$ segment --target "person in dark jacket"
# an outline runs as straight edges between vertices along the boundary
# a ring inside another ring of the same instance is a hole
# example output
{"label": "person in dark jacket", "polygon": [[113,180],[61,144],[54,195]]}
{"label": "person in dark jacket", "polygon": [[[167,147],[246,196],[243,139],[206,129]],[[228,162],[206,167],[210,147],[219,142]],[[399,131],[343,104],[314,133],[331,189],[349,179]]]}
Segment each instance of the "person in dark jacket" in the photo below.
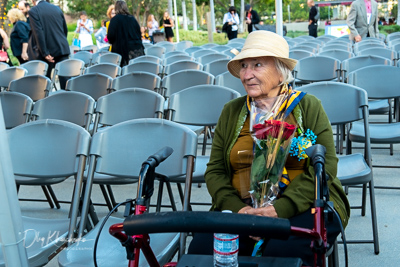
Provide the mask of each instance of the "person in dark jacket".
{"label": "person in dark jacket", "polygon": [[249,4],[248,3],[245,7],[246,15],[246,23],[248,26],[248,31],[250,34],[253,30],[253,25],[260,23],[260,18],[258,14],[255,10],[253,10],[251,5]]}
{"label": "person in dark jacket", "polygon": [[117,1],[115,4],[115,10],[116,14],[111,20],[109,25],[107,37],[109,42],[112,46],[111,52],[117,53],[122,56],[121,67],[128,65],[130,60],[139,56],[144,55],[144,47],[142,43],[141,36],[140,26],[134,16],[129,13],[126,2],[124,1]]}
{"label": "person in dark jacket", "polygon": [[314,2],[313,0],[308,0],[307,3],[307,4],[310,8],[309,15],[309,22],[308,26],[309,32],[309,36],[312,36],[316,38],[318,34],[317,33],[318,26],[317,23],[317,19],[314,17],[316,16],[318,12]]}
{"label": "person in dark jacket", "polygon": [[8,11],[7,15],[10,21],[14,26],[10,35],[11,43],[11,47],[13,54],[18,60],[20,64],[27,62],[28,58],[27,50],[28,46],[30,27],[26,21],[27,20],[23,13],[19,9],[13,8]]}

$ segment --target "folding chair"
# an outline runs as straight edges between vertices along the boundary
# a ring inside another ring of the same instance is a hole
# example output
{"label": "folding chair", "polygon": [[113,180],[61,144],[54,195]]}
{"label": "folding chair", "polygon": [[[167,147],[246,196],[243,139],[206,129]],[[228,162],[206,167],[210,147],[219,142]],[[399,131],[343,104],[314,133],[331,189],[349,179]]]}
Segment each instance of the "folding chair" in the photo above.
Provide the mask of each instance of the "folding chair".
{"label": "folding chair", "polygon": [[[197,136],[188,128],[173,122],[159,119],[139,119],[120,123],[105,130],[97,133],[93,137],[90,152],[90,174],[87,181],[83,205],[83,214],[85,214],[91,191],[91,178],[94,171],[110,175],[123,176],[137,181],[141,165],[144,160],[164,146],[170,146],[174,151],[171,156],[157,168],[157,173],[172,179],[186,174],[186,197],[190,196],[192,172],[197,149]],[[94,239],[99,231],[99,224],[85,236],[86,242],[72,245],[69,250],[64,250],[60,253],[58,258],[60,266],[84,265],[93,266],[93,253],[87,253],[87,250],[93,251]],[[127,263],[125,250],[121,246],[120,242],[105,232],[100,235],[97,261],[109,266],[123,265]],[[158,261],[163,265],[171,259],[178,248],[180,234],[174,233],[158,235],[149,235],[153,241],[152,248]],[[123,219],[111,218],[105,226],[109,226],[113,223],[123,222]],[[81,220],[82,229],[79,230],[79,236],[83,235],[83,230],[86,220]],[[114,257],[109,257],[110,250],[117,255]]]}
{"label": "folding chair", "polygon": [[[375,255],[379,253],[379,242],[375,198],[374,183],[371,158],[371,146],[369,130],[372,125],[369,125],[368,100],[367,92],[360,88],[347,84],[331,82],[320,82],[301,87],[303,91],[312,94],[320,99],[325,110],[332,125],[340,125],[352,123],[352,128],[357,124],[361,124],[363,134],[365,138],[364,154],[351,154],[351,149],[347,149],[347,153],[343,156],[339,156],[338,169],[337,175],[343,186],[347,186],[362,185],[362,203],[361,207],[351,207],[361,209],[361,215],[365,217],[367,190],[367,185],[369,189],[373,240],[347,240],[346,243],[373,243]],[[340,108],[337,108],[337,103],[341,103]],[[351,128],[350,132],[354,131]]]}
{"label": "folding chair", "polygon": [[166,58],[178,55],[187,55],[189,54],[183,51],[170,51],[172,52],[168,52],[164,54],[164,59],[166,59]]}
{"label": "folding chair", "polygon": [[208,43],[203,45],[202,44],[201,48],[206,49],[210,49],[214,47],[218,46],[218,44],[212,43]]}
{"label": "folding chair", "polygon": [[203,69],[203,65],[195,61],[189,60],[185,60],[183,61],[179,61],[169,64],[166,65],[164,69],[163,78],[165,74],[166,75],[169,75],[182,70],[186,70],[190,69],[195,70],[201,70]]}
{"label": "folding chair", "polygon": [[129,63],[130,64],[136,63],[139,62],[153,62],[158,64],[162,64],[162,59],[159,57],[154,56],[150,55],[143,55],[130,60]]}
{"label": "folding chair", "polygon": [[159,42],[154,45],[156,46],[160,46],[165,48],[165,50],[164,54],[170,52],[175,51],[175,46],[174,44],[167,41],[163,41],[165,42]]}
{"label": "folding chair", "polygon": [[215,84],[217,85],[226,87],[234,90],[241,94],[242,96],[247,95],[247,93],[241,81],[241,80],[234,76],[228,71],[216,76],[215,79]]}
{"label": "folding chair", "polygon": [[[53,219],[33,218],[23,217],[24,228],[26,229],[26,236],[24,240],[25,244],[32,244],[32,246],[26,246],[29,262],[31,266],[42,266],[48,263],[54,253],[55,254],[68,240],[73,243],[72,239],[78,220],[79,200],[81,196],[81,192],[83,180],[82,176],[90,143],[90,134],[81,127],[71,123],[57,120],[42,120],[24,124],[8,131],[8,137],[14,173],[16,177],[34,177],[38,182],[49,183],[57,179],[64,180],[64,177],[74,176],[74,190],[71,194],[72,198],[72,202],[69,214],[71,219]],[[57,237],[49,238],[49,234],[58,233]],[[49,242],[44,245],[39,240],[45,240]]]}
{"label": "folding chair", "polygon": [[69,79],[80,75],[83,73],[85,62],[79,59],[69,59],[61,62],[57,63],[54,69],[54,73],[52,77],[52,83],[55,90],[58,90],[55,84],[56,84],[56,77],[58,77],[60,88],[61,90],[65,89],[66,84]]}
{"label": "folding chair", "polygon": [[163,66],[159,64],[151,62],[138,62],[136,63],[130,64],[122,68],[122,75],[128,74],[134,72],[148,72],[157,75],[161,76],[163,72]]}
{"label": "folding chair", "polygon": [[201,49],[203,50],[196,51],[192,53],[192,56],[196,59],[198,59],[200,57],[211,54],[215,54],[216,52],[216,51],[209,49]]}
{"label": "folding chair", "polygon": [[185,61],[194,61],[194,58],[192,56],[186,55],[176,55],[164,59],[163,61],[163,65],[166,67],[171,64],[176,63],[174,62]]}
{"label": "folding chair", "polygon": [[202,56],[198,58],[197,59],[198,62],[204,65],[205,65],[214,61],[224,59],[229,59],[229,56],[223,54],[217,53],[213,53],[215,54],[210,54]]}
{"label": "folding chair", "polygon": [[46,75],[48,67],[48,65],[46,62],[39,60],[32,60],[20,65],[20,67],[25,68],[27,71],[27,75]]}
{"label": "folding chair", "polygon": [[93,54],[94,52],[95,54],[98,50],[98,47],[95,45],[90,45],[86,46],[82,48],[81,47],[81,51],[87,51]]}
{"label": "folding chair", "polygon": [[327,44],[320,48],[320,52],[323,52],[327,50],[342,50],[350,52],[354,51],[350,45],[346,45],[345,43],[337,43],[335,44]]}
{"label": "folding chair", "polygon": [[83,50],[71,55],[71,58],[78,59],[79,59],[85,62],[85,67],[87,67],[91,65],[92,59],[93,54],[87,51],[83,51]]}
{"label": "folding chair", "polygon": [[0,71],[0,89],[4,89],[8,90],[9,84],[13,81],[21,78],[25,76],[27,72],[27,70],[23,68],[19,67],[10,67]]}
{"label": "folding chair", "polygon": [[392,61],[394,65],[396,64],[398,57],[398,55],[396,51],[390,49],[384,48],[370,48],[358,52],[357,55],[358,56],[368,55],[379,56],[386,58]]}
{"label": "folding chair", "polygon": [[42,75],[28,75],[17,80],[11,81],[9,87],[9,91],[22,93],[30,97],[33,101],[37,101],[44,98],[48,96],[51,89],[52,84],[50,79]]}
{"label": "folding chair", "polygon": [[78,46],[71,45],[69,46],[70,48],[70,54],[72,54],[76,53],[80,51],[80,47]]}
{"label": "folding chair", "polygon": [[309,57],[315,56],[315,54],[309,51],[297,49],[291,49],[289,52],[289,58],[295,59],[298,60]]}
{"label": "folding chair", "polygon": [[99,59],[96,59],[102,55],[104,55],[112,52],[108,51],[109,50],[99,50],[99,51],[95,53],[94,52],[92,56],[92,60],[91,64],[94,65],[97,61]]}
{"label": "folding chair", "polygon": [[342,50],[324,50],[323,52],[319,52],[317,55],[321,56],[325,56],[334,58],[340,61],[342,61],[356,56],[351,52],[346,51]]}
{"label": "folding chair", "polygon": [[189,54],[190,55],[191,55],[195,52],[201,50],[206,50],[202,47],[198,46],[195,46],[187,48],[183,51]]}
{"label": "folding chair", "polygon": [[177,43],[176,42],[175,49],[177,51],[183,51],[188,48],[193,47],[193,42],[189,41],[181,41]]}
{"label": "folding chair", "polygon": [[0,63],[0,71],[6,69],[10,67],[7,63],[1,62]]}
{"label": "folding chair", "polygon": [[219,45],[215,46],[210,48],[210,49],[215,51],[221,53],[227,50],[231,50],[232,48],[231,46],[225,45]]}
{"label": "folding chair", "polygon": [[95,73],[107,75],[114,79],[115,78],[121,75],[121,67],[115,64],[109,63],[101,63],[99,64],[93,65],[85,69],[85,74],[95,74]]}
{"label": "folding chair", "polygon": [[215,76],[216,76],[223,73],[227,71],[227,65],[230,60],[225,58],[226,59],[222,59],[216,60],[204,65],[203,70]]}
{"label": "folding chair", "polygon": [[10,129],[27,122],[29,120],[33,104],[32,99],[28,96],[24,94],[16,92],[0,92],[0,98],[4,119],[6,129]]}
{"label": "folding chair", "polygon": [[302,43],[298,45],[297,44],[294,48],[293,46],[293,49],[300,50],[308,51],[309,52],[315,54],[318,52],[318,49],[315,48],[310,46],[304,45],[302,45]]}
{"label": "folding chair", "polygon": [[157,92],[159,91],[161,82],[161,78],[157,75],[151,73],[145,72],[133,72],[128,74],[118,77],[114,79],[111,86],[111,90],[114,91],[123,89],[128,88],[141,88],[146,89]]}
{"label": "folding chair", "polygon": [[110,63],[114,64],[118,66],[120,66],[122,58],[121,55],[120,55],[116,53],[106,53],[106,54],[98,56],[96,59],[95,64],[106,63]]}
{"label": "folding chair", "polygon": [[155,45],[151,47],[145,49],[145,54],[148,55],[155,56],[161,59],[163,58],[163,54],[166,52],[166,48],[162,46],[155,46]]}
{"label": "folding chair", "polygon": [[102,96],[106,95],[110,90],[113,79],[107,75],[98,73],[94,73],[92,74],[85,74],[71,79],[67,82],[66,89],[67,91],[71,91],[80,92],[86,94],[90,96],[95,100]]}

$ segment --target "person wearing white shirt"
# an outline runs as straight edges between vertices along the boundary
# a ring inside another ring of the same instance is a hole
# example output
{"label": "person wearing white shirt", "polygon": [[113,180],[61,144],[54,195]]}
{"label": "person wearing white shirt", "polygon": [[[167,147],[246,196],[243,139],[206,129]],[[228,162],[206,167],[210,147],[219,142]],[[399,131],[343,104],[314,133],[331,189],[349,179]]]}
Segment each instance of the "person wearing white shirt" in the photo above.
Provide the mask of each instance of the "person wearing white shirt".
{"label": "person wearing white shirt", "polygon": [[93,31],[93,21],[87,18],[87,13],[83,10],[80,14],[80,18],[77,22],[77,27],[75,31],[75,32],[79,34],[79,39],[81,42],[81,48],[82,48],[89,45],[93,45],[92,35]]}
{"label": "person wearing white shirt", "polygon": [[239,17],[234,6],[231,6],[228,13],[224,14],[223,23],[224,25],[227,24],[227,31],[228,39],[230,40],[236,38],[237,38],[238,26],[240,22]]}

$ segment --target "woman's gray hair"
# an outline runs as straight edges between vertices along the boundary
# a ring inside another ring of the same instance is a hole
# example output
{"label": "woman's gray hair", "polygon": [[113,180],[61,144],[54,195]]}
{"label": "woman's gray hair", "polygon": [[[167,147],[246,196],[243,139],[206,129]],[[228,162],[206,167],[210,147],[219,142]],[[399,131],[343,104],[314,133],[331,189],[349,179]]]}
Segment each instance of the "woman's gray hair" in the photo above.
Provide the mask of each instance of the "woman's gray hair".
{"label": "woman's gray hair", "polygon": [[290,69],[281,61],[277,58],[274,58],[275,65],[278,72],[279,73],[281,74],[283,79],[281,84],[279,85],[283,85],[283,84],[292,82],[294,79],[294,78]]}

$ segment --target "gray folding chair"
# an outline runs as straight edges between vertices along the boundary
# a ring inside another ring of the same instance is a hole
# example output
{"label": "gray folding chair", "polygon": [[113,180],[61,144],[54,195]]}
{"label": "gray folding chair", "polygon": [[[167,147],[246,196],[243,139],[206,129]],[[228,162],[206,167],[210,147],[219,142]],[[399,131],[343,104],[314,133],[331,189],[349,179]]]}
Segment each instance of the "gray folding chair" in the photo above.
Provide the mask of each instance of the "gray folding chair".
{"label": "gray folding chair", "polygon": [[227,65],[230,60],[231,59],[222,59],[216,60],[204,65],[203,70],[215,76],[219,75],[227,71]]}
{"label": "gray folding chair", "polygon": [[29,75],[13,81],[9,84],[9,91],[22,93],[30,97],[34,101],[42,99],[48,96],[52,84],[50,79],[42,75]]}
{"label": "gray folding chair", "polygon": [[[396,67],[390,66],[375,65],[361,68],[350,73],[348,77],[348,83],[362,88],[366,90],[370,99],[383,99],[387,100],[392,99],[396,99],[400,97],[400,92],[395,85],[400,84],[400,69]],[[397,121],[392,123],[392,117],[389,115],[389,123],[369,124],[371,143],[373,144],[390,144],[390,154],[393,155],[393,144],[400,143],[400,122],[398,122],[400,117],[400,112],[397,104],[395,107],[395,117]],[[347,147],[351,148],[351,142],[365,143],[365,138],[363,128],[363,126],[358,123],[353,123],[353,126],[349,134],[349,143]],[[375,165],[372,167],[386,167],[388,166]],[[400,187],[381,187],[384,188],[393,188],[400,189]],[[379,188],[376,185],[375,188]]]}
{"label": "gray folding chair", "polygon": [[84,47],[83,48],[82,46],[81,51],[87,51],[93,54],[94,52],[95,54],[98,50],[98,47],[95,45],[89,45]]}
{"label": "gray folding chair", "polygon": [[[363,127],[363,131],[365,138],[364,154],[351,154],[349,149],[347,155],[339,156],[338,169],[337,176],[340,180],[343,186],[349,186],[362,185],[362,203],[361,207],[351,207],[361,209],[361,215],[365,217],[367,190],[367,185],[369,190],[371,213],[373,240],[347,240],[346,243],[373,243],[375,255],[379,253],[379,242],[375,198],[374,183],[371,158],[371,146],[369,132],[370,125],[368,119],[368,99],[366,91],[360,88],[347,84],[331,82],[320,82],[301,87],[303,91],[312,94],[319,98],[332,125],[341,125],[351,123],[360,123]],[[340,108],[337,107],[337,103],[340,103]]]}
{"label": "gray folding chair", "polygon": [[20,65],[20,67],[25,68],[27,71],[27,75],[46,75],[48,67],[48,65],[46,62],[39,60],[32,60]]}
{"label": "gray folding chair", "polygon": [[299,60],[294,70],[294,75],[295,79],[293,82],[293,88],[295,88],[296,84],[303,83],[308,83],[322,81],[327,81],[334,80],[339,81],[340,73],[340,61],[331,57],[319,56],[314,57],[309,57]]}
{"label": "gray folding chair", "polygon": [[[357,54],[361,51],[372,48],[386,48],[386,45],[384,43],[372,42],[363,42],[365,43],[360,43],[359,45],[355,45],[353,49],[356,54]],[[357,44],[359,43],[355,43]]]}
{"label": "gray folding chair", "polygon": [[80,47],[78,46],[71,45],[69,46],[70,48],[70,54],[72,54],[76,53],[80,51]]}
{"label": "gray folding chair", "polygon": [[[97,133],[93,136],[90,151],[89,175],[86,185],[82,213],[85,214],[89,203],[94,171],[110,175],[121,176],[137,180],[142,162],[166,145],[175,150],[170,157],[157,167],[157,173],[171,179],[187,174],[185,196],[190,197],[191,180],[197,144],[197,137],[189,128],[174,122],[157,119],[139,119],[120,123],[103,131]],[[60,266],[78,266],[83,264],[87,266],[93,266],[93,253],[87,253],[87,249],[93,252],[94,238],[100,230],[98,225],[84,237],[88,242],[73,245],[67,250],[61,252],[58,259]],[[125,250],[119,241],[114,238],[109,238],[110,234],[106,233],[100,236],[97,250],[98,260],[107,266],[125,266],[127,262]],[[151,246],[158,261],[162,265],[169,261],[178,249],[179,239],[179,233],[149,235],[152,241]],[[80,225],[78,236],[82,235],[87,221],[83,218]],[[113,218],[107,223],[106,227],[112,223],[123,222],[123,219]],[[143,256],[141,260],[143,266],[147,266]],[[115,253],[113,257],[109,257],[110,250]],[[183,210],[189,210],[187,205]]]}
{"label": "gray folding chair", "polygon": [[27,70],[23,68],[19,67],[10,67],[0,71],[0,88],[3,89],[8,89],[10,82],[21,78],[25,76],[27,72]]}
{"label": "gray folding chair", "polygon": [[[146,89],[132,88],[128,88],[109,94],[98,99],[95,114],[95,121],[93,129],[93,133],[97,133],[98,129],[103,130],[118,123],[130,120],[144,118],[162,118],[164,110],[164,98],[159,94]],[[111,185],[120,184],[130,184],[137,181],[133,181],[124,177],[111,177],[107,175],[103,175],[96,173],[94,176],[94,183],[100,185],[100,187],[107,205],[110,210],[117,204],[112,190]]]}
{"label": "gray folding chair", "polygon": [[396,39],[400,38],[400,33],[398,32],[394,32],[389,34],[386,36],[386,41],[388,42],[393,40]]}
{"label": "gray folding chair", "polygon": [[106,63],[111,63],[120,66],[122,58],[121,55],[120,55],[116,53],[106,53],[106,54],[98,56],[96,59],[95,64]]}
{"label": "gray folding chair", "polygon": [[118,77],[113,80],[111,87],[112,91],[121,90],[121,89],[130,88],[141,88],[146,89],[157,92],[159,91],[161,82],[161,78],[157,75],[151,73],[145,72],[134,72]]}
{"label": "gray folding chair", "polygon": [[214,47],[218,46],[218,44],[212,43],[208,43],[203,45],[202,44],[201,48],[206,49],[210,49]]}
{"label": "gray folding chair", "polygon": [[174,62],[185,61],[194,61],[194,58],[192,56],[186,55],[175,55],[164,59],[163,61],[163,65],[166,67],[171,64],[176,63]]}
{"label": "gray folding chair", "polygon": [[192,56],[196,59],[198,59],[200,57],[210,54],[215,54],[216,52],[216,51],[209,49],[205,49],[201,50],[193,52]]}
{"label": "gray folding chair", "polygon": [[330,35],[321,35],[323,36],[319,36],[315,39],[323,41],[325,43],[329,42],[329,41],[337,39],[337,37]]}
{"label": "gray folding chair", "polygon": [[115,78],[121,75],[121,67],[115,64],[109,63],[102,63],[94,65],[93,65],[85,69],[84,73],[87,74],[93,74],[97,73],[107,75],[114,79]]}
{"label": "gray folding chair", "polygon": [[60,88],[61,89],[65,89],[66,84],[69,79],[80,75],[83,73],[85,62],[79,59],[70,59],[62,61],[56,64],[52,78],[52,82],[53,86],[56,90],[58,90],[55,84],[56,84],[56,77],[58,77]]}
{"label": "gray folding chair", "polygon": [[71,55],[71,58],[78,59],[79,59],[85,62],[85,67],[87,67],[91,65],[93,53],[87,52],[89,51],[83,51],[83,50]]}
{"label": "gray folding chair", "polygon": [[187,55],[189,54],[183,51],[170,51],[172,52],[168,52],[164,54],[164,59],[166,59],[166,58],[178,55]]}
{"label": "gray folding chair", "polygon": [[153,62],[158,64],[162,64],[162,59],[159,57],[154,56],[150,55],[143,55],[130,60],[129,63],[130,64],[136,63],[139,62]]}
{"label": "gray folding chair", "polygon": [[217,85],[226,87],[234,90],[241,94],[242,96],[247,95],[247,93],[241,81],[241,80],[234,76],[228,71],[225,72],[215,77],[215,84]]}
{"label": "gray folding chair", "polygon": [[[60,247],[68,241],[72,242],[78,219],[79,202],[81,195],[83,180],[83,172],[89,147],[90,139],[90,134],[81,127],[69,122],[54,120],[42,120],[23,124],[8,131],[8,137],[14,173],[16,177],[31,177],[39,184],[46,184],[58,179],[61,183],[67,177],[74,176],[74,190],[71,194],[72,203],[69,214],[70,219],[57,219],[31,218],[23,217],[24,228],[26,229],[25,244],[33,244],[30,246],[26,246],[30,266],[42,266],[48,263],[50,256],[58,251]],[[49,238],[49,233],[59,233],[53,238]],[[45,246],[42,242],[38,240],[46,240]]]}
{"label": "gray folding chair", "polygon": [[230,58],[232,58],[236,55],[230,51],[232,50],[226,50],[228,51],[224,51],[222,54],[226,55]]}
{"label": "gray folding chair", "polygon": [[302,43],[298,45],[297,45],[294,47],[292,48],[298,50],[302,50],[310,52],[316,54],[318,51],[318,49],[310,46],[304,45],[302,45]]}
{"label": "gray folding chair", "polygon": [[384,48],[370,48],[358,52],[357,55],[358,56],[368,55],[379,56],[386,58],[392,61],[394,65],[396,64],[398,57],[398,55],[396,51],[390,49]]}
{"label": "gray folding chair", "polygon": [[157,46],[155,45],[151,47],[145,49],[145,53],[146,55],[150,55],[155,56],[161,59],[163,58],[163,54],[166,52],[166,48],[162,46]]}
{"label": "gray folding chair", "polygon": [[325,56],[334,58],[340,61],[342,61],[356,56],[351,52],[346,51],[342,50],[337,50],[333,49],[331,50],[324,50],[323,52],[319,52],[317,55],[321,56]]}
{"label": "gray folding chair", "polygon": [[98,73],[91,74],[85,74],[71,79],[67,82],[66,89],[68,91],[72,91],[84,93],[90,96],[95,100],[102,96],[106,95],[110,90],[113,79],[107,75]]}
{"label": "gray folding chair", "polygon": [[191,55],[195,52],[200,50],[204,50],[204,48],[199,46],[195,46],[187,48],[183,51],[189,54],[190,55]]}
{"label": "gray folding chair", "polygon": [[0,71],[6,69],[10,67],[7,63],[1,62],[0,63]]}
{"label": "gray folding chair", "polygon": [[325,46],[321,47],[319,51],[322,52],[326,51],[327,50],[342,50],[350,52],[354,51],[353,50],[351,46],[344,43],[338,43],[334,44],[326,44]]}
{"label": "gray folding chair", "polygon": [[289,58],[295,59],[298,60],[308,57],[311,57],[316,55],[312,52],[304,50],[296,49],[290,49],[289,54]]}
{"label": "gray folding chair", "polygon": [[163,78],[162,81],[161,92],[163,96],[168,97],[172,94],[192,86],[198,85],[213,84],[214,82],[214,76],[204,71],[192,70],[183,70],[174,73]]}
{"label": "gray folding chair", "polygon": [[151,62],[138,62],[136,63],[130,64],[122,68],[122,75],[128,74],[134,72],[148,72],[157,75],[161,76],[163,72],[163,66],[159,64]]}
{"label": "gray folding chair", "polygon": [[176,42],[175,49],[177,51],[183,51],[188,48],[193,47],[193,42],[189,41],[181,41],[177,43]]}
{"label": "gray folding chair", "polygon": [[[243,44],[245,43],[245,39],[241,38],[235,38],[230,40],[229,39],[228,44],[234,43],[238,43]],[[288,36],[287,38],[289,38]]]}
{"label": "gray folding chair", "polygon": [[32,109],[33,103],[32,99],[28,96],[24,94],[16,92],[0,92],[0,98],[4,119],[6,129],[10,129],[22,124],[28,122],[30,115]]}
{"label": "gray folding chair", "polygon": [[205,65],[214,61],[222,59],[229,59],[229,56],[223,54],[217,53],[213,53],[215,54],[210,54],[202,56],[196,59],[196,61],[197,61],[203,65]]}
{"label": "gray folding chair", "polygon": [[318,51],[322,45],[320,44],[322,43],[316,42],[314,39],[313,41],[309,41],[303,42],[299,45],[304,46],[306,46],[311,47],[315,49],[317,50],[315,51]]}
{"label": "gray folding chair", "polygon": [[190,69],[197,70],[201,70],[203,69],[203,65],[195,61],[190,61],[185,60],[183,61],[179,61],[166,65],[164,69],[164,75],[169,75],[182,70],[186,70]]}
{"label": "gray folding chair", "polygon": [[106,50],[99,50],[98,52],[94,53],[93,53],[92,57],[92,61],[91,63],[92,65],[96,63],[97,62],[97,58],[101,56],[102,55],[106,54],[111,53],[110,51]]}
{"label": "gray folding chair", "polygon": [[173,43],[166,41],[162,42],[159,42],[154,45],[156,46],[160,46],[165,48],[165,50],[164,54],[170,52],[175,51],[175,45]]}
{"label": "gray folding chair", "polygon": [[232,48],[231,46],[225,45],[219,45],[215,46],[210,48],[210,49],[215,51],[221,53],[227,50],[231,50]]}

